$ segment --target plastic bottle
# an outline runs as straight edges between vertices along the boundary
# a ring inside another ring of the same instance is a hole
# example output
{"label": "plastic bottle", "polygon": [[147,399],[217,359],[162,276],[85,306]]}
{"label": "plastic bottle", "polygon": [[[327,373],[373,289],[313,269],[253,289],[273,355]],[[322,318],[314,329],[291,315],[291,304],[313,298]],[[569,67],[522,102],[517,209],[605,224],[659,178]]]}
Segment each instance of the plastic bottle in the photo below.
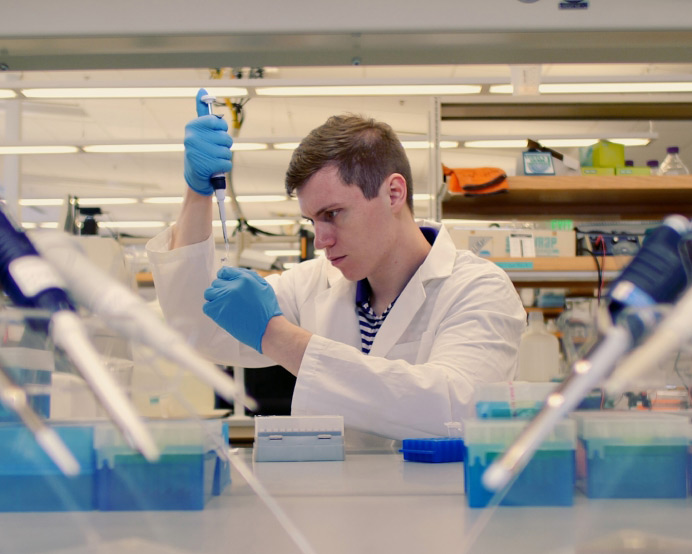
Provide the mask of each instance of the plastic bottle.
{"label": "plastic bottle", "polygon": [[652,175],[660,175],[659,161],[655,160],[649,160],[645,163],[650,169],[651,176]]}
{"label": "plastic bottle", "polygon": [[689,174],[689,170],[682,161],[679,155],[679,148],[676,146],[667,147],[667,154],[660,166],[660,175],[685,175]]}
{"label": "plastic bottle", "polygon": [[519,366],[516,380],[538,382],[548,382],[559,376],[560,359],[559,344],[557,337],[546,329],[542,312],[529,312],[527,331],[522,335],[519,352]]}

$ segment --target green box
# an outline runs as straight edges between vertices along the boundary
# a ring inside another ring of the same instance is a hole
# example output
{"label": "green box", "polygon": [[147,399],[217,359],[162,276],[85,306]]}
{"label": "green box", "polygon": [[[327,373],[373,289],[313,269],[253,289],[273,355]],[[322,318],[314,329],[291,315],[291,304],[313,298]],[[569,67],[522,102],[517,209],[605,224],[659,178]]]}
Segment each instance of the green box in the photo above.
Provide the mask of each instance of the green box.
{"label": "green box", "polygon": [[596,167],[625,167],[625,160],[624,145],[603,140],[600,140],[597,144],[593,145],[592,158],[592,165]]}
{"label": "green box", "polygon": [[582,175],[615,175],[615,167],[594,167],[588,166],[586,167],[582,167],[581,170]]}
{"label": "green box", "polygon": [[619,167],[615,168],[615,175],[651,175],[651,169],[648,167],[642,167],[630,166],[628,167]]}

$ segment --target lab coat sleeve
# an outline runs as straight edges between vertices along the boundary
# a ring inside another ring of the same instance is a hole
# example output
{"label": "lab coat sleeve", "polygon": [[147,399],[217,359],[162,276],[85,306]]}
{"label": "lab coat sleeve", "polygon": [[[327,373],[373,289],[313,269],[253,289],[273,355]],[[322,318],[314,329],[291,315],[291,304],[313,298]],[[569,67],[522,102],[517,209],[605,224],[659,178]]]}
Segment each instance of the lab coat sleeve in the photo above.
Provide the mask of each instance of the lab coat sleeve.
{"label": "lab coat sleeve", "polygon": [[444,422],[459,421],[470,414],[473,392],[478,383],[511,380],[515,374],[520,337],[525,327],[525,312],[513,287],[505,275],[491,273],[469,285],[467,290],[439,293],[438,300],[432,308],[438,318],[430,330],[423,333],[420,343],[405,345],[420,352],[415,363],[362,354],[358,349],[318,336],[313,336],[304,355],[293,397],[293,414],[344,414],[346,426],[397,440],[415,437],[448,436]]}
{"label": "lab coat sleeve", "polygon": [[166,321],[186,338],[191,345],[215,363],[223,365],[236,365],[244,367],[264,367],[274,365],[274,362],[258,353],[253,349],[240,343],[203,313],[204,292],[214,278],[217,268],[217,263],[214,248],[213,235],[203,242],[170,250],[172,227],[147,242],[147,253],[151,264],[157,297]]}

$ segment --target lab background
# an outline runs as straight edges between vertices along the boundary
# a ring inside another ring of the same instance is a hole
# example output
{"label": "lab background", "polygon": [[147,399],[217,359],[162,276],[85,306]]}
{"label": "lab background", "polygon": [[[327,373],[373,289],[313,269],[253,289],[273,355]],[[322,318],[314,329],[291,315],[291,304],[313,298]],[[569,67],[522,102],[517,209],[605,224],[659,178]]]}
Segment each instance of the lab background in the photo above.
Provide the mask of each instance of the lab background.
{"label": "lab background", "polygon": [[[552,176],[522,177],[521,162],[529,138],[578,161],[596,140],[628,141],[623,154],[638,169],[665,158],[667,147],[678,146],[683,163],[692,168],[689,122],[692,97],[692,13],[682,1],[577,2],[500,0],[481,3],[436,1],[403,9],[400,4],[355,2],[339,8],[305,0],[286,5],[263,2],[231,7],[215,0],[205,4],[153,2],[95,6],[85,2],[6,2],[0,20],[0,88],[21,94],[0,101],[1,148],[43,146],[72,149],[66,153],[20,154],[8,149],[0,157],[0,195],[25,230],[62,229],[71,218],[90,259],[155,307],[155,292],[144,253],[144,242],[175,220],[184,188],[181,146],[185,124],[195,115],[192,100],[198,87],[238,87],[234,95],[219,94],[214,111],[230,121],[235,142],[227,205],[232,260],[260,271],[279,271],[309,255],[310,224],[301,218],[296,200],[284,198],[283,175],[296,142],[331,115],[350,111],[390,123],[406,146],[413,167],[416,216],[442,220],[455,232],[461,248],[473,248],[505,265],[530,313],[542,315],[548,333],[560,337],[559,376],[563,377],[594,329],[598,299],[661,220],[672,212],[690,217],[690,177],[588,176],[574,187]],[[149,504],[154,492],[132,480],[133,503],[117,511],[92,511],[77,503],[72,489],[59,495],[67,507],[59,511],[3,509],[0,525],[9,541],[0,552],[193,552],[233,545],[251,552],[417,552],[434,548],[463,552],[499,552],[511,545],[517,552],[685,552],[691,547],[686,478],[688,386],[689,361],[684,348],[648,375],[652,382],[615,397],[589,395],[594,411],[621,409],[636,417],[626,431],[609,421],[593,427],[579,419],[573,426],[637,446],[656,442],[652,468],[637,458],[615,459],[609,442],[598,451],[583,450],[584,464],[600,457],[614,463],[596,491],[576,459],[583,483],[578,491],[557,474],[550,483],[534,483],[515,505],[473,494],[463,462],[429,464],[404,460],[401,452],[346,452],[344,461],[265,463],[252,460],[253,417],[242,408],[243,390],[234,403],[225,403],[194,377],[162,362],[94,322],[94,340],[108,358],[133,362],[113,369],[143,416],[166,422],[197,416],[212,426],[222,417],[238,454],[219,468],[232,476],[217,496],[205,490],[202,510]],[[227,369],[268,415],[288,414],[292,382],[282,368]],[[440,165],[452,168],[496,167],[507,173],[508,193],[471,199],[448,191]],[[103,416],[87,390],[67,388],[71,393],[53,399],[51,419]],[[194,92],[170,98],[135,91],[131,98],[56,96],[62,89],[183,87]],[[539,86],[595,84],[678,84],[675,92],[542,92]],[[534,255],[513,258],[526,235],[567,238],[566,250]],[[390,91],[355,95],[315,88],[384,85],[470,87],[462,90]],[[570,498],[559,508],[539,504],[538,497],[558,488]],[[644,483],[621,484],[634,468],[653,476]],[[680,418],[660,423],[635,419],[655,411]],[[670,473],[683,471],[683,489],[671,490]],[[225,248],[218,221],[213,228],[220,256]],[[309,87],[311,91],[281,93],[279,87]],[[486,448],[486,430],[479,429],[478,449]],[[492,146],[487,141],[516,141]]]}

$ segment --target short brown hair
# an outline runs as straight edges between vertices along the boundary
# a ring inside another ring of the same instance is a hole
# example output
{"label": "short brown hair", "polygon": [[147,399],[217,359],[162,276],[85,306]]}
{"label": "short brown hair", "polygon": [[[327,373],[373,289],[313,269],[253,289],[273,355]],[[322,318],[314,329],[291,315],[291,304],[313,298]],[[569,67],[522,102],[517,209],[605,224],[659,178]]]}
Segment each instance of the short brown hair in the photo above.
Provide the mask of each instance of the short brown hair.
{"label": "short brown hair", "polygon": [[345,184],[359,186],[365,198],[371,199],[378,195],[380,186],[390,174],[399,173],[405,178],[407,189],[407,204],[413,214],[413,184],[410,164],[402,145],[392,128],[388,124],[359,116],[350,114],[330,117],[326,122],[309,133],[302,141],[293,154],[286,174],[285,185],[287,193],[291,196],[321,169],[330,166],[336,167],[340,178]]}

